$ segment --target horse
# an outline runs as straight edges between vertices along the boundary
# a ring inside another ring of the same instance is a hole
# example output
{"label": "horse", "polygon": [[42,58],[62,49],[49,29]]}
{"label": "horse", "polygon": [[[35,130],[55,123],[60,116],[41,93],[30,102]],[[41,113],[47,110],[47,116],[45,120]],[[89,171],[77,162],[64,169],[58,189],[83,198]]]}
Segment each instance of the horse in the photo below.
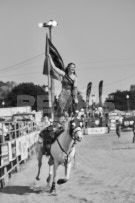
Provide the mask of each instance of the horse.
{"label": "horse", "polygon": [[[65,178],[63,179],[59,179],[57,182],[57,184],[61,184],[65,183],[69,180],[72,163],[73,158],[75,158],[75,145],[77,142],[81,142],[83,137],[82,129],[83,127],[82,123],[80,119],[76,117],[71,118],[73,119],[70,118],[66,121],[65,122],[64,130],[56,139],[51,145],[50,150],[50,154],[48,163],[49,165],[49,176],[47,177],[47,181],[48,185],[50,185],[52,179],[52,184],[50,189],[50,193],[55,193],[56,191],[56,184],[57,170],[59,165],[63,165],[65,169]],[[43,154],[42,151],[43,145],[40,144],[38,150],[38,173],[36,177],[37,180],[39,180],[40,170],[42,163],[42,158]]]}

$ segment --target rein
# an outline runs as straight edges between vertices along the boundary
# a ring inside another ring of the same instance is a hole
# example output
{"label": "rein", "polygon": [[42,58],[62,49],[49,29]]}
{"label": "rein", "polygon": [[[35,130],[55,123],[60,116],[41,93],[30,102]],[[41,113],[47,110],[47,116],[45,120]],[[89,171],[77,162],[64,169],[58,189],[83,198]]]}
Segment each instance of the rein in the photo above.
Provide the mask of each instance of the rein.
{"label": "rein", "polygon": [[67,163],[68,162],[68,158],[70,154],[71,153],[73,148],[76,143],[76,139],[77,140],[75,136],[77,132],[78,132],[82,129],[79,127],[75,127],[77,128],[72,129],[71,124],[70,122],[70,127],[69,134],[73,141],[74,141],[71,147],[69,152],[67,153],[63,148],[60,143],[58,137],[56,140],[59,146],[62,151],[63,152],[67,155],[66,156],[65,162]]}
{"label": "rein", "polygon": [[61,150],[68,156],[71,152],[73,150],[71,150],[75,144],[75,140],[74,139],[74,143],[73,143],[69,152],[68,154],[62,147],[58,139],[57,138],[57,142]]}
{"label": "rein", "polygon": [[68,158],[70,154],[71,153],[74,146],[76,142],[75,143],[75,139],[74,138],[74,143],[73,143],[69,152],[68,154],[62,147],[57,137],[57,142],[61,150],[66,154],[65,163],[66,165],[68,162]]}
{"label": "rein", "polygon": [[81,130],[80,127],[77,127],[77,128],[73,130],[74,131],[70,133],[71,138],[75,141],[76,140],[75,135],[75,134]]}
{"label": "rein", "polygon": [[70,131],[69,134],[73,141],[74,141],[69,152],[68,153],[64,150],[59,141],[58,138],[56,140],[59,146],[63,153],[64,152],[66,155],[66,162],[68,162],[68,158],[70,154],[71,153],[73,148],[76,143],[75,133],[76,134],[79,130],[80,132],[80,128],[77,127],[75,131],[74,129],[71,133]]}

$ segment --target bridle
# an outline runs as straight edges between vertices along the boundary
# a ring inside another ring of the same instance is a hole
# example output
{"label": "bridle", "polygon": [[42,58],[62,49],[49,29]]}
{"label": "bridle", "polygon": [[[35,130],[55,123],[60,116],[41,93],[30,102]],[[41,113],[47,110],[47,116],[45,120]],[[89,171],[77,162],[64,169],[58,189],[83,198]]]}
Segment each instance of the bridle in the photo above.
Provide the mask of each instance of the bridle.
{"label": "bridle", "polygon": [[82,128],[78,127],[74,129],[69,133],[72,139],[76,141],[77,141],[77,140],[76,136],[75,136],[77,132],[81,131],[81,129]]}
{"label": "bridle", "polygon": [[76,133],[82,130],[81,127],[81,125],[78,123],[82,123],[78,121],[78,122],[76,123],[80,125],[77,125],[77,127],[72,127],[75,125],[73,123],[77,124],[75,123],[77,122],[74,122],[78,120],[72,120],[69,122],[69,129],[70,127],[69,134],[74,141],[69,152],[68,153],[64,150],[59,141],[57,137],[57,142],[60,148],[66,155],[65,163],[66,162],[68,162],[68,158],[70,154],[71,153],[73,148],[76,143],[77,140],[78,142],[78,140],[75,135],[76,135]]}
{"label": "bridle", "polygon": [[82,131],[82,123],[79,119],[75,118],[74,119],[70,121],[70,128],[69,133],[70,135],[73,140],[77,141],[77,140],[76,136],[75,136],[77,132]]}

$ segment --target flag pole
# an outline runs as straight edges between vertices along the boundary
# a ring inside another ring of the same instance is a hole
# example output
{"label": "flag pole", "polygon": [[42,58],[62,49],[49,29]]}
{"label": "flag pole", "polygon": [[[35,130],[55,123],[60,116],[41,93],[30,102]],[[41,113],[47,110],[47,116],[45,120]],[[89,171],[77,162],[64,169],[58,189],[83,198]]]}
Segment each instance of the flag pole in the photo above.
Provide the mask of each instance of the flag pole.
{"label": "flag pole", "polygon": [[[51,98],[51,108],[52,106],[51,111],[51,118],[54,119],[54,97],[55,93],[54,84],[54,80],[51,76],[50,79],[50,84]],[[52,43],[52,26],[49,26],[49,38]]]}
{"label": "flag pole", "polygon": [[[50,71],[51,69],[48,63],[48,82],[49,98],[49,107],[51,106],[51,118],[53,119],[54,117],[54,81],[52,77],[50,75]],[[49,28],[49,38],[51,42],[52,40],[52,36],[51,31],[53,26],[54,27],[58,25],[58,24],[55,20],[51,20],[47,23],[40,23],[37,25],[41,28]],[[51,96],[50,94],[51,92]],[[51,104],[50,106],[50,102]]]}
{"label": "flag pole", "polygon": [[[48,101],[49,99],[48,103],[49,101],[49,106],[48,110],[49,111],[47,112],[49,117],[50,113],[52,113],[52,109],[51,94],[51,82],[50,71],[51,67],[50,69],[50,63],[48,59],[47,60],[47,64],[48,72],[47,77],[48,75]],[[48,36],[48,34],[46,34],[46,35],[46,50],[45,51],[47,59],[48,58],[49,52]],[[52,119],[52,114],[51,117]]]}

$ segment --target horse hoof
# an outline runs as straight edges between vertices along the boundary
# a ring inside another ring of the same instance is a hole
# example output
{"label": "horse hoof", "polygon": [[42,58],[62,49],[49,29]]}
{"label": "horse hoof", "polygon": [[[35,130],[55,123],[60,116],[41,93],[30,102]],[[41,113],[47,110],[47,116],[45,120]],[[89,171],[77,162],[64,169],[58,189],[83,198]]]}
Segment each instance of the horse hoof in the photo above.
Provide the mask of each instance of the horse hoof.
{"label": "horse hoof", "polygon": [[56,194],[56,188],[51,187],[50,192],[51,196],[52,195]]}
{"label": "horse hoof", "polygon": [[53,196],[57,196],[56,190],[50,190],[50,195]]}
{"label": "horse hoof", "polygon": [[50,183],[51,179],[51,175],[49,175],[46,180],[47,183]]}
{"label": "horse hoof", "polygon": [[59,179],[57,182],[57,184],[60,184],[58,185],[66,183],[68,180],[64,179]]}
{"label": "horse hoof", "polygon": [[38,177],[36,177],[36,180],[40,180],[40,178]]}

